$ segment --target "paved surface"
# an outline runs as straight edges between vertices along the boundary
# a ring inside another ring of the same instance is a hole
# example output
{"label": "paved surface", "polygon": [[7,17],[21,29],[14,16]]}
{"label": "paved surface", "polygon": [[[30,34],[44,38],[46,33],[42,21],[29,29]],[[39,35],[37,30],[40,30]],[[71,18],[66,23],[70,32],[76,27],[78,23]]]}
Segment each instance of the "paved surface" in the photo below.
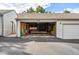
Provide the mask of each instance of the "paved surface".
{"label": "paved surface", "polygon": [[12,34],[11,34],[5,37],[16,37],[16,34],[14,33]]}
{"label": "paved surface", "polygon": [[75,40],[66,40],[58,39],[54,37],[49,36],[47,37],[48,36],[40,37],[34,37],[30,36],[24,39],[22,38],[16,38],[12,37],[14,38],[10,37],[12,38],[8,37],[10,38],[4,37],[0,37],[0,55],[79,55],[79,40],[73,39]]}

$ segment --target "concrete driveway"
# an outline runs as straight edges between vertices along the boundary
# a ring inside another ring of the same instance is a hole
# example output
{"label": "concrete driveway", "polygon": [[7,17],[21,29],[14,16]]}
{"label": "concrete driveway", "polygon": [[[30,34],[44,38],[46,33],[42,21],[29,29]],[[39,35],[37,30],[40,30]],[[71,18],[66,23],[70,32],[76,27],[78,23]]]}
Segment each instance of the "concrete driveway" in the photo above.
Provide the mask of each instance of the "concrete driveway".
{"label": "concrete driveway", "polygon": [[0,55],[79,55],[79,40],[74,40],[76,39],[72,40],[67,40],[57,39],[53,37],[33,37],[29,38],[31,37],[27,38],[23,39],[24,38],[14,38],[0,37]]}

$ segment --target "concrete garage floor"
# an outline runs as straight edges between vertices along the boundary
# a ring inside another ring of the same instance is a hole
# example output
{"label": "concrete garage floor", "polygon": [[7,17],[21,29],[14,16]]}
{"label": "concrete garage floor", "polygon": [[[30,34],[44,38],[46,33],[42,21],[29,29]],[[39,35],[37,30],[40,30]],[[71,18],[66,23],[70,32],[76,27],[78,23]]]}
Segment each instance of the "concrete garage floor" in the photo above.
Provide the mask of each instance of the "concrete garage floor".
{"label": "concrete garage floor", "polygon": [[0,55],[79,55],[79,40],[73,39],[75,40],[67,40],[59,39],[52,37],[48,36],[50,37],[31,37],[33,36],[26,38],[25,39],[21,38],[16,38],[12,37],[14,38],[10,37],[12,38],[8,37],[10,38],[6,37],[0,37]]}

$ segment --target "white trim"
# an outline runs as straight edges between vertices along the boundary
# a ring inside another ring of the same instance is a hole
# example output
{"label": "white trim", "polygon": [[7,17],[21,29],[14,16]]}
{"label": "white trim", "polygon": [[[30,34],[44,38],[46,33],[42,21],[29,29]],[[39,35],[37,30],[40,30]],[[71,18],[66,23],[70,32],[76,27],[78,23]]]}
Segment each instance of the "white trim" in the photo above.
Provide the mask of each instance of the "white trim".
{"label": "white trim", "polygon": [[49,20],[19,20],[22,22],[56,22],[56,20],[51,20],[47,19]]}

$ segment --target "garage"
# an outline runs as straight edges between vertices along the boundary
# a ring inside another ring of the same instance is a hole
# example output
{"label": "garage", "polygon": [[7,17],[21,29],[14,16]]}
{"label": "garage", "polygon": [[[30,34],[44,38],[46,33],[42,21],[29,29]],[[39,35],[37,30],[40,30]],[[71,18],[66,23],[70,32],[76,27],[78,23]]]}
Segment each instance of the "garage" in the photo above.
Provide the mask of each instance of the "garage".
{"label": "garage", "polygon": [[[54,13],[50,14],[51,13],[33,13],[35,14],[31,13],[33,14],[29,13],[28,14],[26,13],[25,13],[21,15],[19,13],[17,19],[16,17],[17,23],[16,21],[17,25],[17,32],[16,30],[17,34],[17,37],[21,37],[20,34],[22,28],[20,28],[20,22],[29,23],[30,24],[35,23],[37,24],[33,27],[37,27],[37,28],[33,28],[29,31],[33,33],[34,32],[39,33],[37,32],[40,31],[40,32],[45,31],[43,32],[49,31],[49,35],[50,34],[56,33],[54,35],[57,37],[55,38],[64,39],[79,39],[79,15],[77,12],[76,14],[70,13],[65,14],[63,13],[56,13],[58,14]],[[52,23],[53,26],[50,27],[49,25],[48,27],[46,23]],[[37,29],[38,31],[36,32],[35,30]],[[28,31],[30,30],[26,30],[26,32]],[[55,27],[54,25],[55,22]],[[35,29],[34,31],[32,30]]]}
{"label": "garage", "polygon": [[79,24],[63,24],[62,29],[62,38],[65,39],[79,39]]}

